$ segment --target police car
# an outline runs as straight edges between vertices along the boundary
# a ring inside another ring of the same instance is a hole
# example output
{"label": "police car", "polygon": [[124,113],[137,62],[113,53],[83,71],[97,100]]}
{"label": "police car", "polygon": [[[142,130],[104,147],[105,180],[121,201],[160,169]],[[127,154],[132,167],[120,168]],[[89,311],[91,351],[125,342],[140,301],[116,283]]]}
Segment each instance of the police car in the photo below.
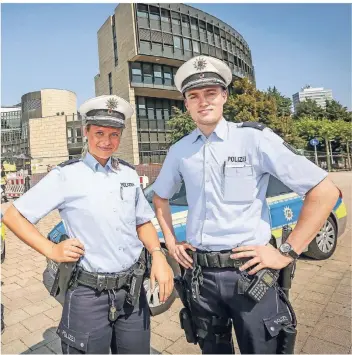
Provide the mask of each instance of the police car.
{"label": "police car", "polygon": [[[289,225],[294,228],[297,222],[303,204],[304,198],[296,194],[285,185],[274,177],[270,176],[266,197],[267,203],[269,207],[272,235],[275,237],[277,246],[281,245],[282,226]],[[313,240],[303,254],[312,258],[321,260],[329,258],[335,251],[337,244],[337,238],[344,233],[346,227],[347,217],[347,211],[340,192],[339,198],[330,215],[317,235]],[[188,209],[185,186],[183,183],[180,189],[170,200],[170,205],[172,216],[174,230],[178,241],[186,241],[186,224]],[[147,297],[152,314],[159,314],[167,310],[176,298],[175,290],[166,302],[162,305],[159,301],[157,287],[152,294],[149,288],[149,280],[145,280],[144,285],[147,292]],[[165,247],[163,235],[155,217],[152,222],[156,228],[162,245],[165,249],[167,259],[175,274],[179,274],[181,271],[179,266],[175,260],[168,255]],[[153,190],[153,186],[151,185],[143,190],[147,200],[152,206]],[[49,237],[58,233],[65,233],[63,224],[61,222],[49,233]]]}

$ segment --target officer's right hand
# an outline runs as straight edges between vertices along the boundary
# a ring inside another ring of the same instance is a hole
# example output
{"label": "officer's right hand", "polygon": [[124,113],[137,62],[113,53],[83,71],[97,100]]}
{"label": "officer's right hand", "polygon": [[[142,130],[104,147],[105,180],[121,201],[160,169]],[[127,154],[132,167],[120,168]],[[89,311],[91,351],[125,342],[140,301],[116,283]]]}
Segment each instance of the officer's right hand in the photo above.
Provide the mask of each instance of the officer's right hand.
{"label": "officer's right hand", "polygon": [[187,249],[191,249],[192,251],[196,251],[196,250],[193,246],[188,243],[184,242],[177,242],[170,247],[167,245],[170,255],[180,264],[185,268],[188,269],[188,268],[192,268],[193,261],[192,259],[186,252]]}
{"label": "officer's right hand", "polygon": [[80,257],[84,255],[84,246],[77,238],[71,238],[73,239],[68,239],[59,243],[54,245],[51,252],[49,256],[50,259],[56,262],[74,262],[78,261]]}

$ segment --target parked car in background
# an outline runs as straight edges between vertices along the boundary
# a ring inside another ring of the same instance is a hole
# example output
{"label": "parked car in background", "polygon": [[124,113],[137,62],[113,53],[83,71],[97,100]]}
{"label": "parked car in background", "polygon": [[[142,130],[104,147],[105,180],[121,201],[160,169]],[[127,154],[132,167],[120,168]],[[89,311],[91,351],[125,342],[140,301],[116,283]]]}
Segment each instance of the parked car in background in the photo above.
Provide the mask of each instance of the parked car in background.
{"label": "parked car in background", "polygon": [[[276,241],[278,248],[281,244],[282,228],[285,225],[290,225],[293,229],[297,222],[303,204],[304,198],[299,196],[276,178],[271,175],[266,196],[266,200],[269,207],[272,234]],[[317,235],[309,245],[304,254],[312,258],[321,260],[329,258],[335,251],[337,244],[337,239],[345,231],[347,219],[347,213],[345,204],[343,200],[341,192],[339,198],[330,215]],[[178,241],[186,241],[186,223],[188,211],[188,207],[185,184],[183,183],[180,189],[170,200],[170,205],[172,216],[174,230]],[[160,304],[158,296],[158,289],[156,288],[153,294],[149,290],[149,280],[146,280],[144,284],[147,294],[149,305],[157,314],[164,312],[170,307],[176,296],[175,290],[165,304]],[[175,274],[181,274],[180,268],[176,261],[168,255],[165,245],[163,236],[156,218],[152,221],[156,228],[162,246],[165,250],[168,261]],[[66,232],[62,222],[61,222],[49,233],[49,237],[54,239],[59,235]],[[153,186],[151,185],[143,190],[147,200],[152,206]]]}

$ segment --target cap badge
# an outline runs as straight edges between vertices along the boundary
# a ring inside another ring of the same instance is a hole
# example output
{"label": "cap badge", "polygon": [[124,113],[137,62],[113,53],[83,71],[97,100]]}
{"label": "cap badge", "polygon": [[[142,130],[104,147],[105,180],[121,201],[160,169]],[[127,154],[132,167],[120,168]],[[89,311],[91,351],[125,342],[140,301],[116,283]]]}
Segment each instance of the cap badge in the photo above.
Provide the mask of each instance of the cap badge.
{"label": "cap badge", "polygon": [[118,105],[118,101],[114,98],[111,98],[106,101],[106,105],[108,109],[108,113],[111,114],[113,109],[116,109]]}
{"label": "cap badge", "polygon": [[206,60],[202,58],[200,58],[196,60],[194,64],[194,68],[198,71],[200,71],[204,70],[207,64]]}

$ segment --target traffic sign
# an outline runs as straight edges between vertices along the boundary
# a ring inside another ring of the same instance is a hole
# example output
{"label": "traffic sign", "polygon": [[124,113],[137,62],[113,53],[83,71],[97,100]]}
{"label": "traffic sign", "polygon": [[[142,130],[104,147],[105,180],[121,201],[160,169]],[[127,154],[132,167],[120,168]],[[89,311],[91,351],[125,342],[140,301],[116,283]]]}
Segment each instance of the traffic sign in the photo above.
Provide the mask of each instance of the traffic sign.
{"label": "traffic sign", "polygon": [[313,146],[317,146],[319,144],[319,140],[316,138],[314,138],[310,140],[310,144]]}

